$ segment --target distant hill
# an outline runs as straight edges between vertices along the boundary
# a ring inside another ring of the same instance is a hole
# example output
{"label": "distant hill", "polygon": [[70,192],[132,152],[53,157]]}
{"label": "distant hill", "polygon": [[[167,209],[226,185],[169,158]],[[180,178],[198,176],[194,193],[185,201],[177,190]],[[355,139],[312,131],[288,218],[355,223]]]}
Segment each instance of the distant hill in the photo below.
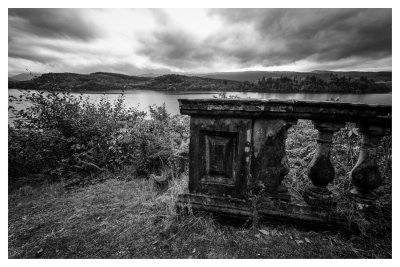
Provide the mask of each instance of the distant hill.
{"label": "distant hill", "polygon": [[47,90],[54,89],[58,90],[67,89],[78,91],[96,91],[119,90],[141,89],[160,90],[183,90],[187,91],[208,90],[225,91],[229,89],[234,90],[239,90],[240,82],[199,77],[170,74],[154,77],[131,76],[122,74],[102,72],[87,74],[65,73],[47,73],[28,81],[9,81],[9,88],[28,89],[34,89]]}
{"label": "distant hill", "polygon": [[376,81],[392,81],[392,72],[358,72],[354,71],[348,72],[340,72],[321,70],[317,70],[310,72],[300,72],[278,71],[256,71],[234,72],[221,72],[204,74],[198,76],[219,79],[226,79],[238,81],[247,81],[254,82],[259,80],[263,78],[263,77],[268,78],[291,77],[304,78],[313,75],[324,80],[329,79],[331,74],[336,74],[340,76],[347,76],[356,79],[365,76]]}
{"label": "distant hill", "polygon": [[8,78],[9,81],[25,81],[30,80],[36,77],[41,75],[41,73],[20,73],[22,74],[15,75]]}
{"label": "distant hill", "polygon": [[234,91],[287,93],[291,92],[336,93],[384,93],[391,92],[392,88],[391,82],[392,72],[338,72],[326,71],[304,72],[274,72],[250,71],[248,72],[236,72],[216,73],[193,76],[174,74],[168,74],[154,77],[132,76],[123,74],[103,72],[97,72],[89,74],[63,73],[47,73],[33,79],[24,81],[17,81],[9,79],[8,88],[50,90],[97,91],[142,89],[147,90],[174,91]]}
{"label": "distant hill", "polygon": [[145,74],[141,74],[140,77],[155,77],[160,76],[160,74],[154,73],[143,73]]}
{"label": "distant hill", "polygon": [[310,72],[314,73],[332,73],[335,71],[323,70],[314,70]]}

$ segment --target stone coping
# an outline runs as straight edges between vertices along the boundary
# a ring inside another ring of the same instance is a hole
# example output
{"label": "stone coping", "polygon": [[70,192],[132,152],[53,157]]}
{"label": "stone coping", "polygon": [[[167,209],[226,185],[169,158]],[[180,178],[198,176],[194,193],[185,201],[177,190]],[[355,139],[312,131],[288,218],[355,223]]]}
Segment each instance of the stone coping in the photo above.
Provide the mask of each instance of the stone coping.
{"label": "stone coping", "polygon": [[373,104],[351,103],[329,101],[293,100],[288,100],[270,99],[266,100],[252,99],[214,99],[178,99],[181,113],[182,114],[194,116],[217,116],[240,117],[268,117],[279,118],[288,120],[293,119],[305,119],[318,120],[328,122],[350,122],[361,123],[385,127],[391,127],[392,113],[392,105]]}

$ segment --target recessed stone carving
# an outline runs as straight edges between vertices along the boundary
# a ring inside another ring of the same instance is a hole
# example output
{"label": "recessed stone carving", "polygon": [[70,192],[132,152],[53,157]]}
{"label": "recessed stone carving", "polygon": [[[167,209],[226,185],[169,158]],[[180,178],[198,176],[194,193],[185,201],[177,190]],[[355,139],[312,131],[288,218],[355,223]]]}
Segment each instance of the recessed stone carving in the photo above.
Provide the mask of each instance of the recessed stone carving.
{"label": "recessed stone carving", "polygon": [[227,132],[220,132],[208,133],[202,133],[205,144],[203,168],[205,168],[204,175],[200,179],[201,183],[207,183],[209,184],[216,183],[228,185],[234,185],[236,173],[234,170],[234,165],[236,164],[238,151],[237,150],[237,133]]}
{"label": "recessed stone carving", "polygon": [[246,176],[248,172],[246,158],[249,148],[246,144],[248,144],[251,138],[251,134],[252,120],[240,118],[193,117],[191,118],[191,132],[189,152],[189,192],[193,193],[220,196],[228,196],[238,198],[245,198],[247,190]]}

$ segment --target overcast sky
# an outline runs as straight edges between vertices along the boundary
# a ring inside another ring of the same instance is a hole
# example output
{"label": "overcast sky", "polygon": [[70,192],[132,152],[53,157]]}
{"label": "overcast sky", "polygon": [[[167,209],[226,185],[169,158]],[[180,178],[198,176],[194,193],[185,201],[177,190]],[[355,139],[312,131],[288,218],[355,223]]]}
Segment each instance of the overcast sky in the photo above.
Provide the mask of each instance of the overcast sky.
{"label": "overcast sky", "polygon": [[8,57],[9,75],[18,74],[28,69],[34,72],[66,72],[89,73],[99,71],[115,72],[133,75],[149,73],[235,71],[246,70],[279,70],[300,71],[323,70],[350,70],[373,71],[392,70],[392,9],[9,9],[8,24]]}

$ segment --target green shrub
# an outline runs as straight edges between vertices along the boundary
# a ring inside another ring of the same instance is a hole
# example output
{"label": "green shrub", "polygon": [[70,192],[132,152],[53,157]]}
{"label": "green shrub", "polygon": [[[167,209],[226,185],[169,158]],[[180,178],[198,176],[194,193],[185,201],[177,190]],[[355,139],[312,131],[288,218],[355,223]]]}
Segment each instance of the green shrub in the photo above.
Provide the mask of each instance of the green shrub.
{"label": "green shrub", "polygon": [[[150,107],[149,115],[135,108],[126,108],[123,94],[113,103],[103,97],[98,103],[91,103],[88,98],[76,97],[67,92],[46,92],[24,91],[19,98],[9,97],[10,109],[15,115],[13,123],[9,128],[9,177],[15,177],[44,172],[55,177],[84,177],[105,170],[113,171],[125,165],[136,166],[137,174],[146,175],[152,172],[161,172],[163,168],[175,168],[174,171],[183,171],[177,167],[185,164],[187,154],[188,126],[188,118],[168,114],[164,105],[160,107]],[[17,111],[11,106],[14,101],[23,102],[28,102],[32,105],[25,109]]]}

